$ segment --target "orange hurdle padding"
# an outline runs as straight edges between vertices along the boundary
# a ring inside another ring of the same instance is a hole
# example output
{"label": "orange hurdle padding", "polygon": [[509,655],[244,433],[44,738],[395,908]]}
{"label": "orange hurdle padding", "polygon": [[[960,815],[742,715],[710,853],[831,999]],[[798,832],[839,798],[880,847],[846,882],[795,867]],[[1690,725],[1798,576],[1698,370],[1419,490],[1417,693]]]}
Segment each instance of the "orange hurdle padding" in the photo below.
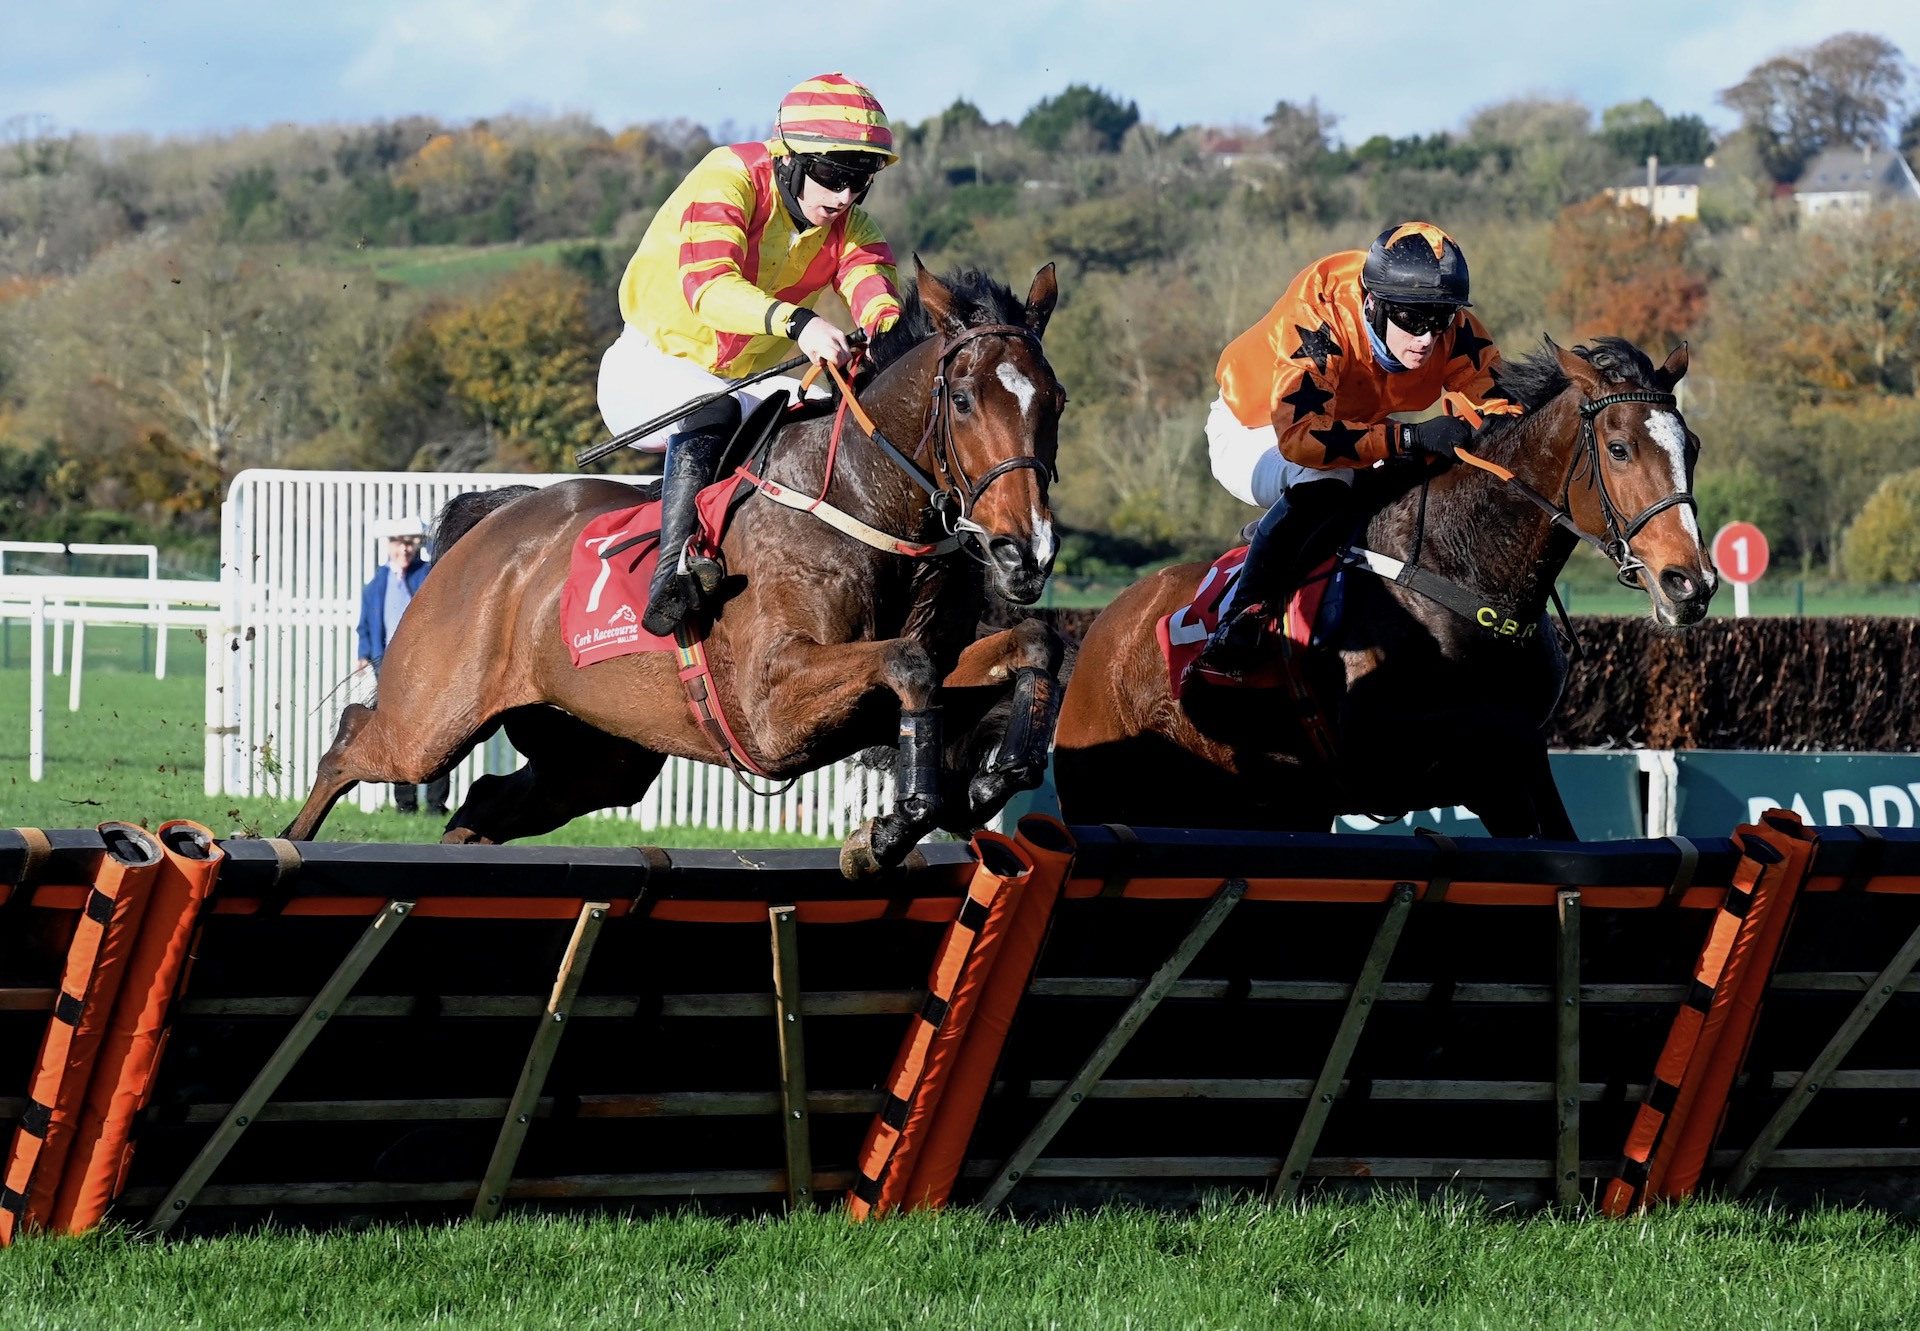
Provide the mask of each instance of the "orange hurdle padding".
{"label": "orange hurdle padding", "polygon": [[1791,812],[1775,810],[1765,814],[1758,832],[1785,858],[1771,877],[1771,890],[1757,896],[1729,964],[1728,992],[1715,998],[1720,1027],[1698,1076],[1691,1078],[1651,1166],[1645,1195],[1658,1201],[1693,1195],[1728,1112],[1730,1091],[1752,1044],[1761,1004],[1783,944],[1797,899],[1814,857],[1817,841]]}
{"label": "orange hurdle padding", "polygon": [[213,888],[225,856],[208,828],[182,819],[161,825],[157,835],[166,858],[149,891],[143,926],[129,962],[95,1064],[66,1165],[47,1224],[50,1229],[69,1234],[84,1233],[98,1224],[123,1185],[132,1156],[134,1120],[150,1097],[166,1037],[168,1012],[183,978],[205,900]]}
{"label": "orange hurdle padding", "polygon": [[44,1227],[48,1223],[99,1050],[126,967],[134,950],[150,887],[164,858],[159,844],[143,828],[110,821],[98,827],[105,845],[70,946],[59,995],[42,1041],[26,1109],[14,1136],[0,1193],[0,1246],[7,1246],[23,1228]]}
{"label": "orange hurdle padding", "polygon": [[1694,968],[1691,990],[1676,1015],[1644,1100],[1633,1121],[1619,1167],[1601,1197],[1601,1212],[1617,1218],[1656,1196],[1686,1195],[1674,1190],[1683,1180],[1690,1192],[1706,1156],[1695,1125],[1706,1120],[1709,1141],[1723,1114],[1732,1079],[1726,1060],[1737,1066],[1752,1032],[1750,1020],[1732,1020],[1751,984],[1764,985],[1778,951],[1793,899],[1811,861],[1812,843],[1799,834],[1764,825],[1737,828],[1735,838],[1745,850]]}
{"label": "orange hurdle padding", "polygon": [[886,1102],[871,1124],[859,1155],[857,1176],[849,1195],[850,1212],[856,1220],[895,1209],[906,1200],[917,1153],[941,1101],[982,989],[1020,895],[1034,873],[1034,864],[1013,841],[994,832],[976,833],[973,843],[979,862],[958,916],[942,937],[929,977],[927,998],[911,1022],[888,1079]]}
{"label": "orange hurdle padding", "polygon": [[1015,840],[1036,867],[1019,897],[946,1088],[920,1148],[903,1203],[908,1209],[939,1208],[946,1203],[963,1167],[967,1149],[1014,1019],[1038,961],[1062,887],[1070,873],[1075,845],[1064,823],[1045,815],[1030,815],[1019,820]]}

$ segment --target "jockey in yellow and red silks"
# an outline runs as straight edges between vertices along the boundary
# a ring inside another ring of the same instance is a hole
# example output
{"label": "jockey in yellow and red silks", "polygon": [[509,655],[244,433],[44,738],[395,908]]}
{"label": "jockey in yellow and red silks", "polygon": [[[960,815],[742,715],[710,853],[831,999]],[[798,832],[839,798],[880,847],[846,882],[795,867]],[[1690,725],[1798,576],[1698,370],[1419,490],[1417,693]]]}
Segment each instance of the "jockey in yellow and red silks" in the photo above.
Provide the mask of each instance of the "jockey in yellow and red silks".
{"label": "jockey in yellow and red silks", "polygon": [[[812,309],[829,286],[843,298],[858,326],[872,335],[891,327],[901,314],[893,254],[861,204],[877,171],[898,160],[885,112],[868,89],[836,72],[802,82],[781,101],[771,139],[716,148],[700,162],[657,212],[620,280],[619,301],[626,328],[601,361],[598,403],[608,427],[616,434],[791,357],[795,346],[813,361],[846,365],[853,357],[846,334]],[[711,593],[721,574],[716,564],[687,549],[696,521],[694,507],[742,413],[782,387],[798,392],[793,380],[766,380],[688,416],[670,436],[665,429],[638,442],[643,450],[668,450],[663,470],[661,554],[643,624],[650,632],[666,637]]]}
{"label": "jockey in yellow and red silks", "polygon": [[1512,408],[1494,398],[1493,369],[1500,359],[1484,326],[1468,311],[1469,281],[1465,257],[1454,239],[1429,222],[1408,222],[1382,231],[1368,250],[1336,253],[1305,268],[1261,320],[1227,346],[1216,367],[1220,394],[1211,408],[1206,431],[1214,474],[1235,497],[1269,509],[1258,525],[1228,612],[1201,659],[1210,668],[1228,674],[1247,669],[1259,650],[1262,617],[1244,611],[1277,603],[1346,534],[1354,470],[1399,457],[1451,457],[1472,428],[1456,414],[1409,425],[1389,418],[1392,413],[1426,410],[1443,398],[1470,417]]}

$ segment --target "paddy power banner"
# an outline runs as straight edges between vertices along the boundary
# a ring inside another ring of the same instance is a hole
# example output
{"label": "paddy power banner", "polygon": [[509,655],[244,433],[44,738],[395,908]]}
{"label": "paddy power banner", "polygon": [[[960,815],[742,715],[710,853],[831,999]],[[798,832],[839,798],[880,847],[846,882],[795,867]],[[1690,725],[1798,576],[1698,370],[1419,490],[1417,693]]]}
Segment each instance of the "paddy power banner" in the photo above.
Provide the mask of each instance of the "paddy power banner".
{"label": "paddy power banner", "polygon": [[1699,750],[1676,752],[1678,832],[1682,835],[1725,835],[1728,827],[1755,820],[1760,812],[1772,807],[1789,808],[1810,824],[1867,824],[1878,827],[1912,828],[1920,807],[1920,754],[1839,753],[1805,754]]}

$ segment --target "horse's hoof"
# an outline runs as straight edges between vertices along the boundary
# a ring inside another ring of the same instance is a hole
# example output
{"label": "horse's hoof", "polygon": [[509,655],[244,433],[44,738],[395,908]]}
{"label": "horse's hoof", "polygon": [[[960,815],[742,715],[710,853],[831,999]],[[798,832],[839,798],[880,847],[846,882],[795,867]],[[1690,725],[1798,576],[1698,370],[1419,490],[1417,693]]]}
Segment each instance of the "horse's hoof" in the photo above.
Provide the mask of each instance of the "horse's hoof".
{"label": "horse's hoof", "polygon": [[463,826],[448,829],[441,838],[441,844],[454,845],[493,845],[493,841],[478,834],[473,828]]}
{"label": "horse's hoof", "polygon": [[874,820],[869,819],[858,826],[847,838],[840,851],[839,864],[843,877],[851,881],[858,881],[880,873],[883,867],[872,846]]}

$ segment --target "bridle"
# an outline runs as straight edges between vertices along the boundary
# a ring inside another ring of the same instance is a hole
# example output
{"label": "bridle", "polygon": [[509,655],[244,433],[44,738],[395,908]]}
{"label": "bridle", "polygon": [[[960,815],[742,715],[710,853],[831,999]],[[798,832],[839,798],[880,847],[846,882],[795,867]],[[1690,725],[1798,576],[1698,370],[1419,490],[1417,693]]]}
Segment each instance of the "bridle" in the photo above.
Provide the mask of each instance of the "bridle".
{"label": "bridle", "polygon": [[[953,437],[953,400],[947,377],[952,360],[963,348],[986,337],[1015,338],[1026,342],[1044,359],[1038,335],[1023,325],[991,324],[968,327],[944,342],[938,351],[926,425],[910,456],[893,443],[857,404],[851,386],[836,367],[829,365],[830,372],[864,428],[885,456],[926,494],[947,535],[968,538],[983,548],[993,535],[969,516],[988,488],[1001,477],[1026,468],[1038,472],[1043,501],[1058,469],[1036,456],[1024,453],[1001,461],[973,480],[961,464]],[[930,454],[934,469],[930,471],[915,459]]]}
{"label": "bridle", "polygon": [[[1644,563],[1631,550],[1631,540],[1658,514],[1684,503],[1698,512],[1698,499],[1690,489],[1677,489],[1650,504],[1629,520],[1623,520],[1607,486],[1601,464],[1595,419],[1602,410],[1620,403],[1635,402],[1677,408],[1677,400],[1671,393],[1649,390],[1628,390],[1586,399],[1577,408],[1581,421],[1579,447],[1566,475],[1557,503],[1501,467],[1462,449],[1457,453],[1461,460],[1498,476],[1547,514],[1555,524],[1596,549],[1616,565],[1618,581],[1627,587],[1644,587],[1638,576],[1647,571]],[[1584,472],[1597,493],[1606,532],[1604,539],[1582,529],[1572,515],[1569,500],[1574,483]]]}

